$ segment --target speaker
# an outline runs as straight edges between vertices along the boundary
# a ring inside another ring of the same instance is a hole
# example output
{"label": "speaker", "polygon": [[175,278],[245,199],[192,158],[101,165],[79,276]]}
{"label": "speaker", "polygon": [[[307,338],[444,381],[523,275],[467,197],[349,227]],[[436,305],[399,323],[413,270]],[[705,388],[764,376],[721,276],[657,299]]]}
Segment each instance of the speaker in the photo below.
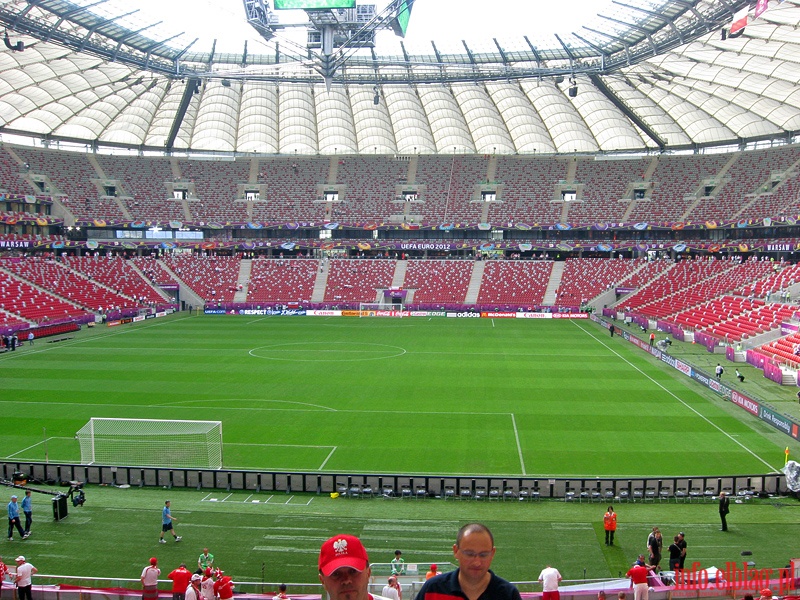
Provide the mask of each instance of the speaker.
{"label": "speaker", "polygon": [[572,86],[568,88],[568,93],[569,97],[574,98],[578,95],[578,89],[576,85]]}

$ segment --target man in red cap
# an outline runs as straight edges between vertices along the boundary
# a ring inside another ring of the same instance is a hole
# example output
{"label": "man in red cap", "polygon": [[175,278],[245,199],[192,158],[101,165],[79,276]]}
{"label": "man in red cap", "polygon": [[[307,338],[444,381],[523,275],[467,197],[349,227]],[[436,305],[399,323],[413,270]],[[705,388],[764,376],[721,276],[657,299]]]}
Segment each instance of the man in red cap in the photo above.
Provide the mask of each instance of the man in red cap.
{"label": "man in red cap", "polygon": [[426,580],[431,578],[440,574],[438,570],[438,566],[436,564],[432,564],[430,565],[430,569],[426,574]]}
{"label": "man in red cap", "polygon": [[324,542],[321,548],[318,563],[320,580],[331,600],[373,600],[373,596],[368,591],[368,586],[371,574],[367,553],[362,543],[356,536],[341,534],[333,537]]}
{"label": "man in red cap", "polygon": [[216,575],[216,581],[213,586],[214,593],[219,600],[230,600],[233,596],[234,585],[231,578],[225,575],[223,570],[217,570]]}
{"label": "man in red cap", "polygon": [[157,566],[157,558],[154,557],[149,560],[149,565],[144,568],[141,575],[141,580],[143,588],[142,600],[157,600],[158,596],[158,591],[157,587],[158,583],[158,579],[161,573],[160,569]]}
{"label": "man in red cap", "polygon": [[212,570],[209,566],[203,573],[200,586],[200,594],[201,600],[215,600],[214,585],[214,580],[212,576]]}

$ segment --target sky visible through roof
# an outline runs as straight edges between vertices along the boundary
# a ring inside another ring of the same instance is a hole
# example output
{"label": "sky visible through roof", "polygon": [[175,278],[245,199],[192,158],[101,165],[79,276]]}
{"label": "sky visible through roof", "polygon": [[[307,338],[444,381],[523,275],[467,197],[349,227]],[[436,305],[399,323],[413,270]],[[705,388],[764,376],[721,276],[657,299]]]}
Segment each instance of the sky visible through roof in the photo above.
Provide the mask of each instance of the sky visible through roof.
{"label": "sky visible through roof", "polygon": [[[571,0],[567,3],[549,0],[415,0],[405,44],[411,52],[432,53],[431,40],[435,41],[439,50],[463,49],[462,39],[476,50],[495,48],[491,38],[497,38],[502,44],[513,43],[507,40],[523,41],[525,35],[535,44],[558,45],[553,33],[565,34],[580,30],[582,25],[598,22],[598,13],[619,15],[620,8],[609,0]],[[246,22],[242,0],[113,0],[98,6],[96,10],[105,16],[119,16],[135,7],[141,10],[130,18],[132,27],[163,22],[147,31],[155,40],[183,31],[187,34],[174,42],[177,48],[199,37],[192,50],[209,49],[213,40],[217,39],[217,52],[240,52],[245,39],[249,40],[249,52],[267,51],[267,45]],[[387,31],[378,37],[379,53],[393,54],[400,39]],[[276,11],[282,23],[305,22],[305,14],[301,11]],[[376,4],[378,12],[387,4],[387,0],[358,0],[359,4]]]}

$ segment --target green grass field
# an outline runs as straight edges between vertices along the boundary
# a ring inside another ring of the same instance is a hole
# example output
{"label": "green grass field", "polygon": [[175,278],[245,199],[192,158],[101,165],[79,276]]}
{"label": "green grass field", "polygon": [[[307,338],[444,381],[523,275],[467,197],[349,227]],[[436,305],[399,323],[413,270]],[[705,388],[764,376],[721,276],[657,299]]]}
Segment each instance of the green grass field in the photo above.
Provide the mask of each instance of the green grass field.
{"label": "green grass field", "polygon": [[17,461],[73,461],[80,460],[75,434],[92,416],[164,419],[223,420],[225,468],[353,473],[539,476],[669,476],[767,473],[781,466],[785,441],[772,435],[766,426],[718,400],[706,396],[694,385],[590,322],[445,319],[346,319],[207,317],[178,317],[124,327],[77,333],[72,340],[49,344],[44,341],[0,357],[4,404],[20,417],[1,439],[0,456]]}
{"label": "green grass field", "polygon": [[[474,320],[186,317],[181,315],[131,326],[81,331],[68,341],[50,344],[43,340],[0,357],[5,423],[0,456],[18,462],[52,461],[76,461],[79,456],[75,433],[91,416],[223,420],[226,467],[344,472],[590,476],[761,474],[780,467],[787,438],[712,395],[590,322]],[[732,506],[730,534],[719,533],[715,503],[633,503],[619,505],[618,546],[605,548],[602,537],[603,504],[376,499],[372,500],[331,499],[327,495],[121,488],[88,486],[86,504],[58,523],[51,519],[50,498],[34,494],[36,521],[31,539],[0,544],[6,559],[22,552],[44,573],[107,577],[111,586],[123,577],[137,579],[149,556],[158,556],[166,573],[183,560],[192,565],[205,544],[238,582],[316,582],[315,556],[323,539],[343,531],[363,536],[373,562],[388,562],[399,547],[410,562],[447,561],[458,526],[476,519],[492,526],[498,543],[495,571],[514,581],[532,581],[547,562],[557,566],[567,579],[616,577],[642,551],[649,528],[659,524],[667,539],[685,529],[692,559],[707,566],[742,560],[741,550],[751,550],[758,567],[783,567],[795,553],[799,503],[793,499],[756,500]],[[160,509],[169,497],[184,542],[159,545]]]}

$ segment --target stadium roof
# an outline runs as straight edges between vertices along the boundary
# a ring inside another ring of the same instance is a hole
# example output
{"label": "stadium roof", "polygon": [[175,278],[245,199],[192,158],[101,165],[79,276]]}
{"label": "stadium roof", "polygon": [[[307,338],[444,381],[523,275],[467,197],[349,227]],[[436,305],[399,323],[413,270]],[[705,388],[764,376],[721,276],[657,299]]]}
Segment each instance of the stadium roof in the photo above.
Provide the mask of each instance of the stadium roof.
{"label": "stadium roof", "polygon": [[[407,154],[418,153],[493,154],[613,153],[684,150],[765,141],[791,142],[800,128],[800,0],[768,1],[713,0],[598,0],[600,14],[567,32],[503,37],[489,33],[481,40],[411,42],[381,29],[396,13],[397,4],[377,3],[375,15],[358,13],[355,26],[337,31],[328,57],[303,23],[290,23],[273,10],[261,31],[247,25],[246,8],[264,0],[231,0],[246,31],[229,31],[224,24],[225,9],[210,18],[194,13],[177,30],[165,27],[158,16],[143,15],[137,8],[141,0],[1,0],[0,19],[9,33],[0,56],[0,132],[50,141],[63,140],[94,146],[128,147],[140,150],[284,154]],[[234,46],[193,33],[190,23],[215,20],[238,41]],[[731,36],[730,27],[741,8],[750,10],[744,31]],[[418,0],[410,24],[423,12],[425,0]],[[301,13],[313,22],[324,22],[323,13]],[[326,18],[348,21],[344,12],[330,11]]]}

